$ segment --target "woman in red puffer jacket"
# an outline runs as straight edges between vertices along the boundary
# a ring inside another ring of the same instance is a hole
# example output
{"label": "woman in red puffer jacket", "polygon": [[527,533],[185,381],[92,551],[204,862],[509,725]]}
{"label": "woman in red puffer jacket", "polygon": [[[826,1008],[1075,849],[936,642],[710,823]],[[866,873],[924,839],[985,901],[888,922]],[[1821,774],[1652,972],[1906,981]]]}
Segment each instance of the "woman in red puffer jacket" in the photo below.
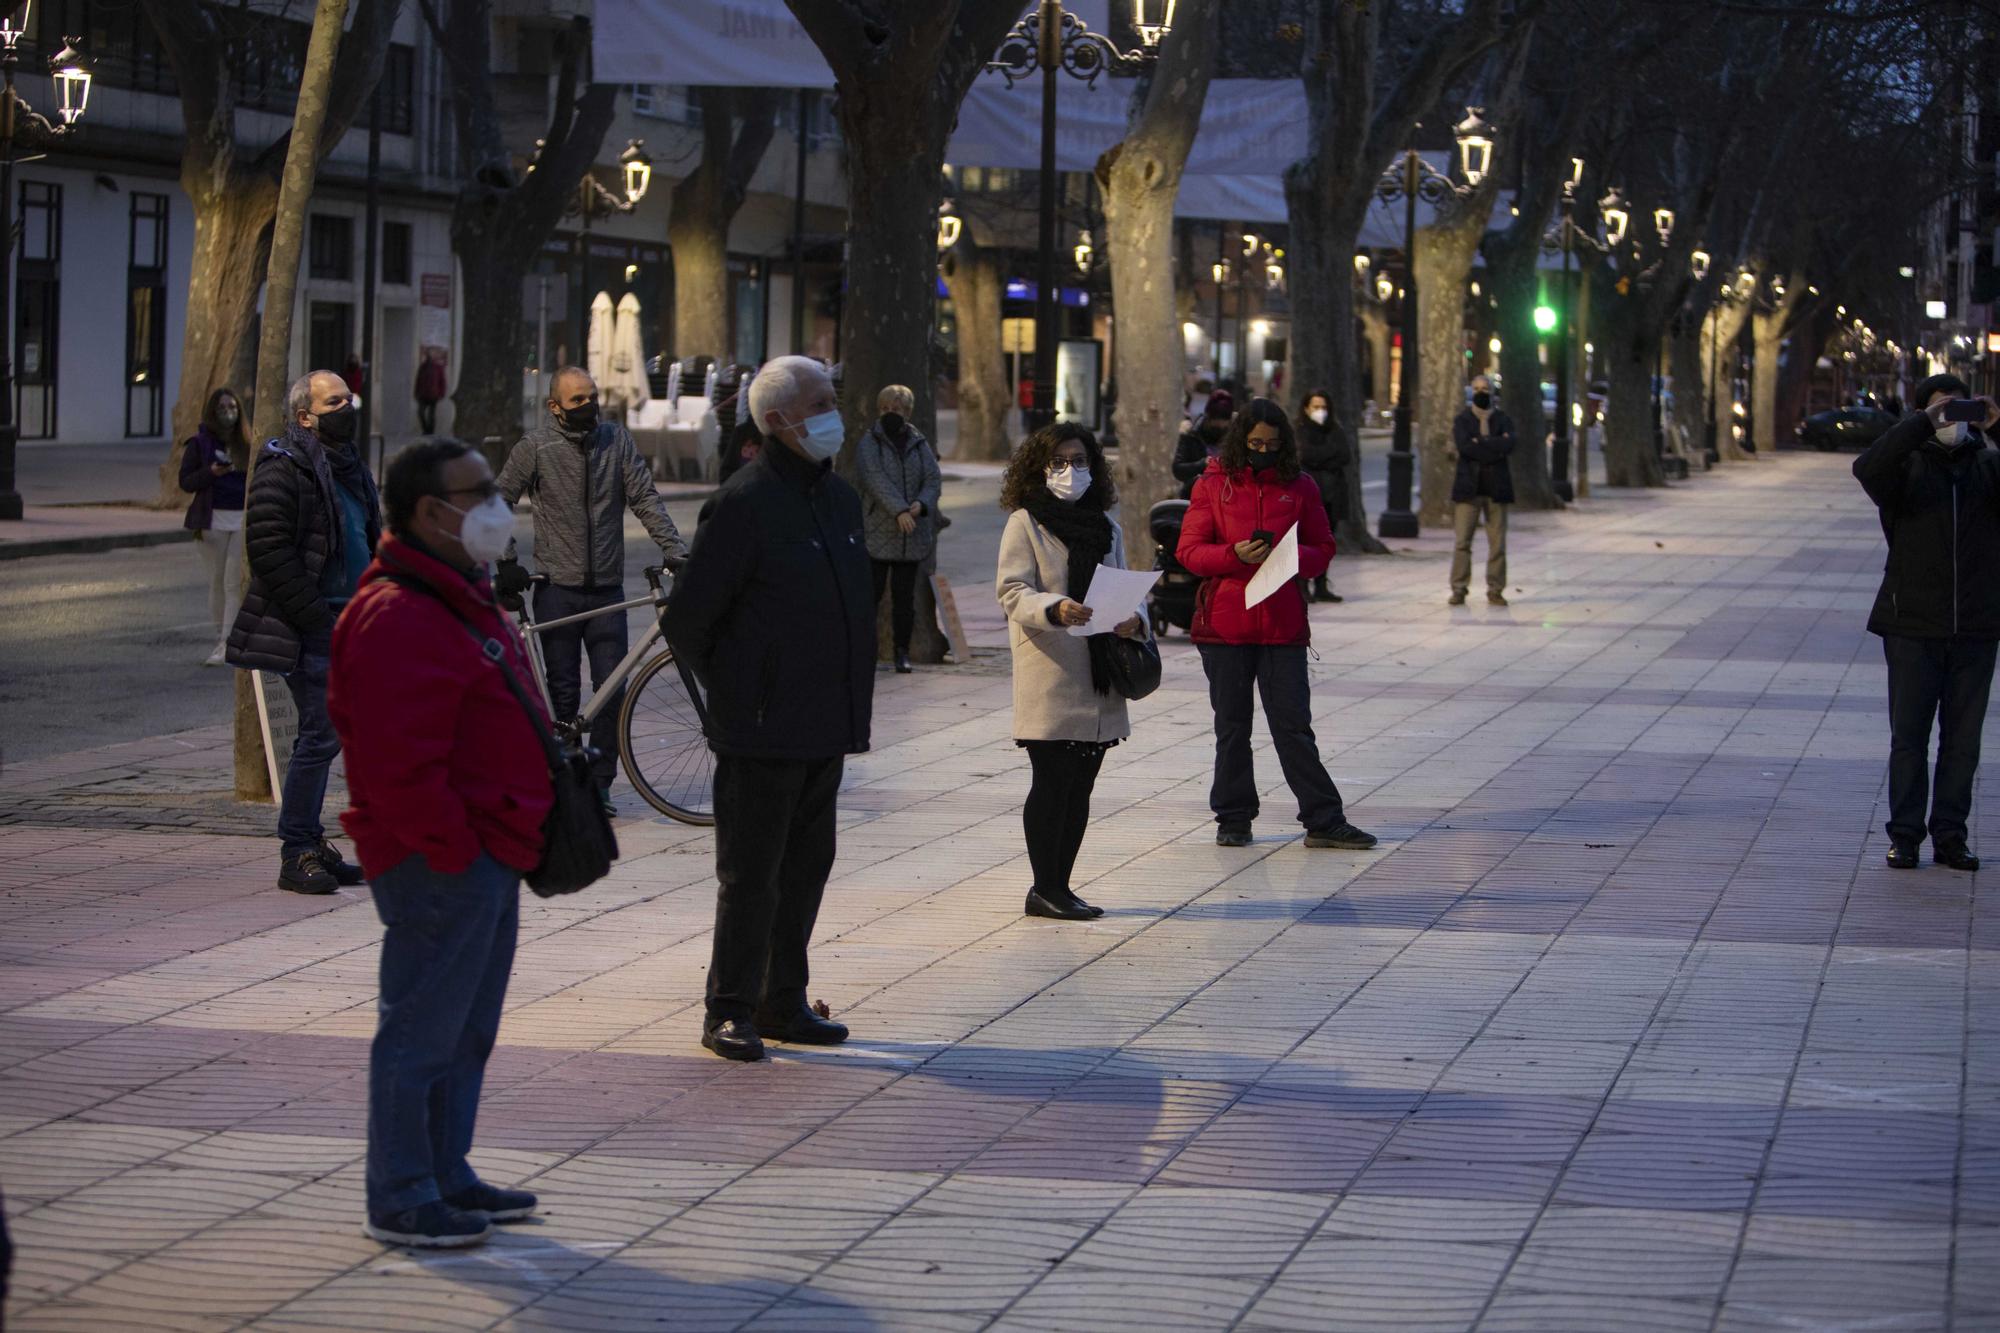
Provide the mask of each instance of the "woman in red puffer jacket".
{"label": "woman in red puffer jacket", "polygon": [[[1297,800],[1308,847],[1371,848],[1377,840],[1348,822],[1340,794],[1320,758],[1313,732],[1306,656],[1310,635],[1303,580],[1324,576],[1335,550],[1316,482],[1302,475],[1293,427],[1276,402],[1256,397],[1236,415],[1216,458],[1197,482],[1182,527],[1176,557],[1191,572],[1202,578],[1192,629],[1208,677],[1215,716],[1216,762],[1210,798],[1222,847],[1248,846],[1259,803],[1251,751],[1253,686],[1261,693],[1265,714],[1288,784]],[[1248,605],[1248,585],[1259,567],[1292,528],[1297,527],[1300,576],[1253,607]]]}

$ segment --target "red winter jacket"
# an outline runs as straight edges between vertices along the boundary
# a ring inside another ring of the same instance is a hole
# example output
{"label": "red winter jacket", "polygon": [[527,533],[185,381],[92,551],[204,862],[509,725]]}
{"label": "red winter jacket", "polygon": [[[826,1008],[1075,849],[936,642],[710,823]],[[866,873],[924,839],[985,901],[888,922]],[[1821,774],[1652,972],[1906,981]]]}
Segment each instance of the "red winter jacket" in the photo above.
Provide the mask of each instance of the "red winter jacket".
{"label": "red winter jacket", "polygon": [[1298,524],[1300,576],[1313,579],[1325,574],[1336,548],[1315,481],[1303,474],[1286,484],[1275,469],[1225,473],[1218,458],[1197,481],[1180,532],[1176,558],[1202,580],[1190,633],[1197,643],[1276,645],[1304,645],[1311,640],[1304,593],[1299,583],[1275,593],[1254,607],[1245,607],[1247,584],[1259,567],[1239,560],[1232,547],[1261,529],[1272,534],[1273,545]]}
{"label": "red winter jacket", "polygon": [[334,630],[327,705],[345,752],[351,807],[341,818],[371,878],[420,853],[438,874],[461,873],[482,852],[524,873],[540,862],[543,823],[554,799],[545,754],[531,720],[467,628],[434,596],[390,582],[390,572],[418,580],[441,593],[460,614],[504,645],[507,664],[539,713],[544,711],[517,632],[497,607],[484,572],[472,580],[408,542],[386,536]]}

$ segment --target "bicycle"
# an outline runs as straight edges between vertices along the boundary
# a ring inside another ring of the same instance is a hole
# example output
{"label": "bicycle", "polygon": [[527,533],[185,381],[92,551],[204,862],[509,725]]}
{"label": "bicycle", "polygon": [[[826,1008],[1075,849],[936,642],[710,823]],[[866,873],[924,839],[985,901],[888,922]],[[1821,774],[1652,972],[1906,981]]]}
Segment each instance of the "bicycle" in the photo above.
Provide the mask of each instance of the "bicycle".
{"label": "bicycle", "polygon": [[[714,825],[713,756],[707,745],[705,700],[693,675],[664,644],[661,620],[669,594],[662,582],[663,567],[649,566],[644,569],[651,595],[541,623],[534,618],[532,597],[525,597],[519,617],[535,681],[553,717],[540,636],[552,629],[645,606],[654,607],[653,624],[571,719],[556,719],[556,729],[567,739],[583,741],[612,696],[630,678],[619,713],[618,738],[621,763],[634,788],[654,809],[680,822],[700,826]],[[548,575],[536,574],[530,578],[530,593],[549,584]]]}

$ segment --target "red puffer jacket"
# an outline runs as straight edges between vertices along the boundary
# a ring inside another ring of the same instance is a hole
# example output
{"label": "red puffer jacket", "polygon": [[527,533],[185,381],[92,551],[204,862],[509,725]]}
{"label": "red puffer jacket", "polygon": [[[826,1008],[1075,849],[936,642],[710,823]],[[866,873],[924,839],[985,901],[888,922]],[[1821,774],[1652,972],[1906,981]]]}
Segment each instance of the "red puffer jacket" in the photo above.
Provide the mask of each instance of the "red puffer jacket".
{"label": "red puffer jacket", "polygon": [[332,641],[328,707],[345,752],[351,807],[341,818],[371,878],[420,853],[441,875],[463,872],[483,850],[497,861],[525,873],[540,861],[543,823],[554,799],[545,754],[531,720],[464,624],[437,597],[391,582],[391,573],[419,581],[440,593],[460,615],[504,646],[507,664],[537,710],[543,710],[518,634],[496,605],[487,576],[470,579],[410,543],[385,537],[356,594],[337,622]]}
{"label": "red puffer jacket", "polygon": [[1271,532],[1274,545],[1297,524],[1300,576],[1313,579],[1325,574],[1336,548],[1315,481],[1302,474],[1286,484],[1275,469],[1225,472],[1217,459],[1197,481],[1180,533],[1176,557],[1191,572],[1203,578],[1190,631],[1196,643],[1276,645],[1302,645],[1311,641],[1304,592],[1299,584],[1278,591],[1254,607],[1245,607],[1247,584],[1259,567],[1238,559],[1233,547],[1259,530]]}

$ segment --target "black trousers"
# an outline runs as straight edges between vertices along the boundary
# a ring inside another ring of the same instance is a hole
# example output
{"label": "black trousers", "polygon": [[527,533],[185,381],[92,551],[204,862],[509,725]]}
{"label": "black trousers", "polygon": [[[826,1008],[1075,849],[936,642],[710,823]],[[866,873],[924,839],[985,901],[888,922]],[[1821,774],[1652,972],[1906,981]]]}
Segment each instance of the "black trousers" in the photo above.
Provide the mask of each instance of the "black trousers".
{"label": "black trousers", "polygon": [[[1965,841],[1983,727],[1996,658],[1996,642],[1961,638],[1933,639],[1884,636],[1892,742],[1889,770],[1890,817],[1886,830],[1892,838],[1921,843],[1927,829],[1935,846]],[[1929,779],[1929,744],[1934,724],[1939,736],[1934,792]]]}
{"label": "black trousers", "polygon": [[1215,720],[1216,756],[1210,803],[1220,826],[1249,827],[1259,812],[1259,796],[1252,760],[1252,687],[1259,693],[1284,776],[1299,805],[1299,821],[1309,830],[1331,829],[1345,821],[1343,799],[1320,758],[1311,724],[1306,646],[1234,645],[1201,644],[1199,649],[1208,678]]}
{"label": "black trousers", "polygon": [[707,1026],[762,1013],[787,1017],[807,1003],[808,945],[836,851],[836,802],[844,759],[768,760],[718,754],[714,776],[718,895],[712,955],[706,990]]}
{"label": "black trousers", "polygon": [[[606,614],[543,633],[541,645],[551,704],[558,721],[574,720],[581,708],[581,658],[588,653],[593,689],[601,686],[629,650],[629,638],[626,614]],[[535,612],[537,621],[553,620],[624,602],[623,586],[589,590],[550,584],[536,594]],[[615,778],[619,756],[617,721],[623,689],[613,693],[593,721],[588,742],[597,753],[592,764],[592,775],[600,787],[609,787]]]}
{"label": "black trousers", "polygon": [[1035,891],[1057,902],[1071,893],[1070,877],[1089,821],[1091,796],[1107,747],[1056,741],[1024,741],[1032,767],[1031,787],[1022,814]]}
{"label": "black trousers", "polygon": [[426,401],[419,399],[417,403],[420,431],[423,435],[435,435],[436,429],[437,401]]}
{"label": "black trousers", "polygon": [[912,639],[915,617],[915,582],[920,566],[918,562],[876,560],[872,564],[875,605],[879,606],[886,586],[892,593],[892,640],[896,652],[907,654]]}

